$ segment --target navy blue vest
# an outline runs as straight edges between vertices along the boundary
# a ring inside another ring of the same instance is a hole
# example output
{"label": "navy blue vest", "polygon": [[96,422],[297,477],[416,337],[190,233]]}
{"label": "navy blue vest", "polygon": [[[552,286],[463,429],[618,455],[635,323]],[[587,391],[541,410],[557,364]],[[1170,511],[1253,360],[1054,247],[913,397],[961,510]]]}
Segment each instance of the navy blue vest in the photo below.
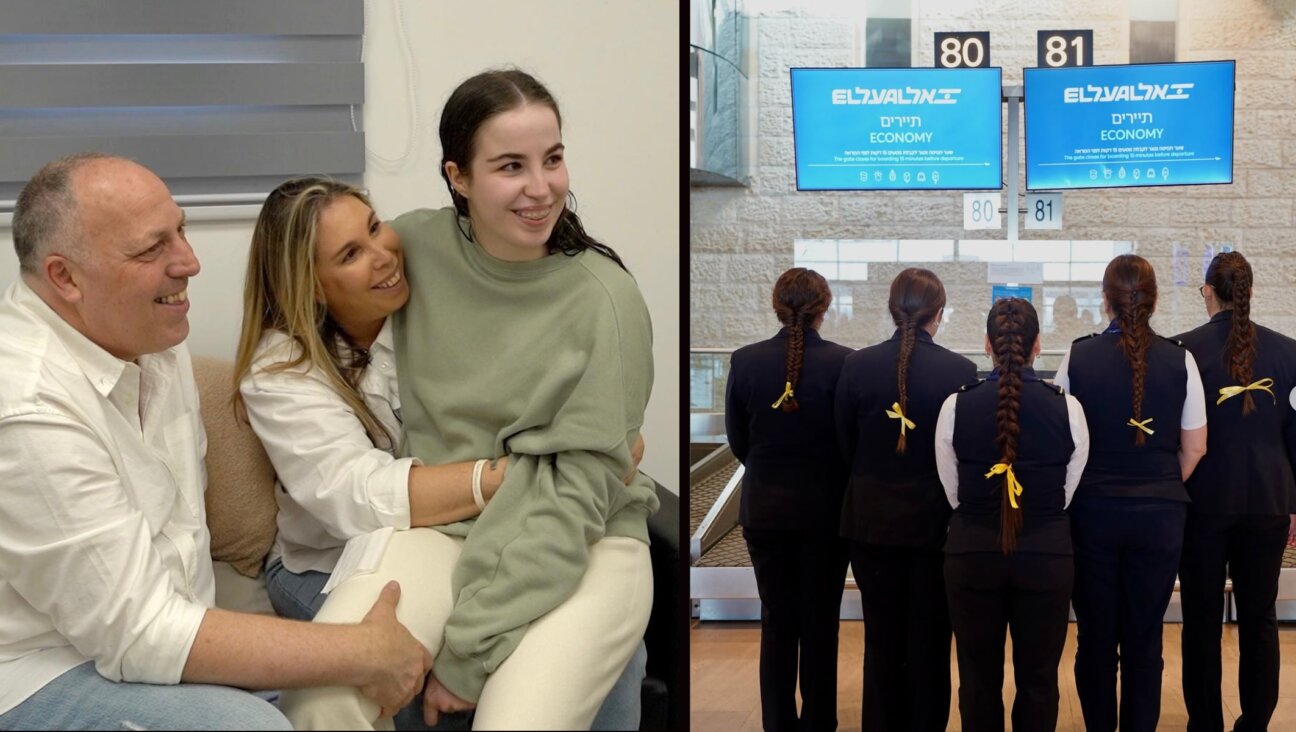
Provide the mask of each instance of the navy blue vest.
{"label": "navy blue vest", "polygon": [[1182,410],[1187,391],[1187,374],[1184,349],[1178,343],[1159,337],[1151,337],[1145,360],[1144,395],[1140,417],[1153,420],[1146,426],[1155,433],[1145,436],[1145,445],[1135,445],[1135,427],[1127,425],[1132,416],[1132,373],[1120,348],[1120,333],[1106,332],[1077,339],[1071,348],[1068,368],[1069,390],[1080,402],[1085,412],[1090,438],[1090,455],[1074,500],[1081,502],[1094,496],[1149,497],[1188,502],[1189,498],[1182,482],[1178,456]]}
{"label": "navy blue vest", "polygon": [[1192,511],[1224,515],[1285,515],[1296,512],[1296,481],[1293,476],[1292,460],[1296,451],[1296,414],[1289,403],[1290,393],[1296,386],[1296,340],[1256,325],[1257,350],[1253,364],[1252,383],[1270,377],[1274,382],[1269,392],[1251,390],[1256,411],[1243,416],[1243,397],[1239,394],[1217,404],[1220,388],[1236,385],[1225,361],[1225,348],[1232,321],[1232,311],[1217,313],[1208,323],[1178,337],[1192,353],[1200,371],[1205,393],[1208,418],[1208,450],[1187,482]]}
{"label": "navy blue vest", "polygon": [[[1065,398],[1060,389],[1035,379],[1029,369],[1020,396],[1018,450],[1013,470],[1024,491],[1018,500],[1023,520],[1016,551],[1055,554],[1072,554],[1069,518],[1065,511],[1065,481],[1067,465],[1074,451]],[[945,553],[996,552],[1000,550],[1000,515],[1005,476],[984,476],[1001,459],[1001,451],[994,441],[997,433],[998,381],[992,378],[966,387],[957,395],[953,443],[958,462],[958,506],[952,515]]]}

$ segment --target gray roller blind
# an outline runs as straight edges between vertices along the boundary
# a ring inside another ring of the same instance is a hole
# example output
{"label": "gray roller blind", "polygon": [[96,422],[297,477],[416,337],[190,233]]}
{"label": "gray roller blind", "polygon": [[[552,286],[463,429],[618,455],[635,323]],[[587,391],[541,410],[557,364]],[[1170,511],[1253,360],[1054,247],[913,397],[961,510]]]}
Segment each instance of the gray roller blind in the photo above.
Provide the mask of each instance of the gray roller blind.
{"label": "gray roller blind", "polygon": [[359,185],[366,156],[360,109],[364,95],[362,62],[363,0],[5,0],[0,21],[0,212],[9,210],[23,183],[45,162],[77,151],[96,150],[132,157],[161,175],[178,197],[187,202],[255,203],[283,179],[302,174],[327,174]]}

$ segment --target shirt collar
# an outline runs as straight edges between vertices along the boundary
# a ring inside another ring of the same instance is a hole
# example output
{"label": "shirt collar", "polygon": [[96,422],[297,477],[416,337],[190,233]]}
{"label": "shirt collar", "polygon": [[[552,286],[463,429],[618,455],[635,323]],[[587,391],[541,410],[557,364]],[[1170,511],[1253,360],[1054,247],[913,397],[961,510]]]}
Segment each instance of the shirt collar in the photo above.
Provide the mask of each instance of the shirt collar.
{"label": "shirt collar", "polygon": [[[1021,371],[1022,381],[1038,381],[1042,380],[1035,374],[1033,367],[1023,367]],[[999,379],[1002,371],[996,366],[985,379],[988,381],[995,381]]]}
{"label": "shirt collar", "polygon": [[[929,342],[934,342],[933,336],[921,327],[917,327],[915,330],[915,335],[917,340],[921,340]],[[898,327],[894,332],[890,340],[899,341],[902,336],[902,330]]]}
{"label": "shirt collar", "polygon": [[1215,322],[1225,320],[1232,320],[1233,309],[1229,309],[1221,310],[1211,317],[1209,322]]}
{"label": "shirt collar", "polygon": [[1104,331],[1102,331],[1102,334],[1116,334],[1120,333],[1120,329],[1118,324],[1116,320],[1112,320]]}
{"label": "shirt collar", "polygon": [[367,349],[358,349],[351,345],[347,338],[339,328],[335,335],[335,341],[339,349],[339,353],[367,351],[371,360],[375,356],[383,353],[394,354],[394,338],[392,332],[392,320],[389,315],[385,320],[374,340]]}
{"label": "shirt collar", "polygon": [[[803,328],[803,338],[806,340],[822,340],[822,339],[818,332],[812,328]],[[781,338],[785,338],[789,336],[791,328],[785,326],[778,331],[776,337]]]}
{"label": "shirt collar", "polygon": [[376,351],[382,351],[389,354],[394,354],[394,343],[392,331],[392,321],[391,316],[387,317],[371,347],[371,352]]}
{"label": "shirt collar", "polygon": [[48,325],[96,391],[102,396],[107,398],[123,375],[129,362],[116,357],[92,341],[66,321],[46,303],[20,278],[17,284],[16,302],[25,307]]}

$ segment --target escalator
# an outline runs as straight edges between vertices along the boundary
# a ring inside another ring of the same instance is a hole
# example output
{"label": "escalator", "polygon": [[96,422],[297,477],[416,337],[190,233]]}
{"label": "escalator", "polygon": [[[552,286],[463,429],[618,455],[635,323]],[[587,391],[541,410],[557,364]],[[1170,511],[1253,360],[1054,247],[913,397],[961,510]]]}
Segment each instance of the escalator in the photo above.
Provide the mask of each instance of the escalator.
{"label": "escalator", "polygon": [[690,565],[697,567],[751,567],[750,560],[737,523],[743,468],[726,446],[719,446],[696,465],[690,473]]}
{"label": "escalator", "polygon": [[725,442],[723,414],[692,414],[690,435],[689,516],[690,590],[694,615],[706,620],[759,618],[759,600],[750,560],[738,521],[743,469]]}

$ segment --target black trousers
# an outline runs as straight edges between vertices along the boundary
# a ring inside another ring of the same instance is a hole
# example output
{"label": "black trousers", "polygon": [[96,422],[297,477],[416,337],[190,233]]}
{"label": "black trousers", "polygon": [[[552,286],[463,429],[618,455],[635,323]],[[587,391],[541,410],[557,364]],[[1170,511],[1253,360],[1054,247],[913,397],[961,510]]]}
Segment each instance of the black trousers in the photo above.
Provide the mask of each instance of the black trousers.
{"label": "black trousers", "polygon": [[[846,542],[833,534],[743,528],[743,533],[752,561],[762,606],[759,676],[763,727],[768,732],[835,730],[837,726],[837,662],[839,618],[847,565]],[[798,717],[796,702],[799,666],[802,710]]]}
{"label": "black trousers", "polygon": [[1279,688],[1279,639],[1275,608],[1281,565],[1289,524],[1288,516],[1222,516],[1188,513],[1180,572],[1182,608],[1183,688],[1190,732],[1223,731],[1223,714],[1221,704],[1221,632],[1224,597],[1222,590],[1226,574],[1232,578],[1240,643],[1238,679],[1241,711],[1233,730],[1266,730],[1277,703]]}
{"label": "black trousers", "polygon": [[1072,505],[1072,536],[1075,549],[1075,576],[1073,604],[1077,620],[1076,686],[1088,732],[1109,732],[1117,727],[1116,673],[1120,669],[1119,727],[1124,732],[1153,732],[1159,719],[1163,667],[1162,648],[1162,624],[1179,566],[1187,504],[1163,499],[1095,497]]}
{"label": "black trousers", "polygon": [[1016,692],[1011,715],[1013,729],[1046,732],[1056,729],[1059,701],[1058,668],[1066,637],[1073,578],[1072,556],[1023,553],[1007,556],[997,553],[947,554],[944,568],[946,588],[959,665],[959,707],[963,732],[1004,732],[1003,694],[1005,631],[1011,631]]}
{"label": "black trousers", "polygon": [[854,577],[860,589],[865,627],[861,732],[941,732],[946,729],[949,713],[951,630],[944,585],[944,557],[940,550],[876,545],[850,541],[850,551]]}

